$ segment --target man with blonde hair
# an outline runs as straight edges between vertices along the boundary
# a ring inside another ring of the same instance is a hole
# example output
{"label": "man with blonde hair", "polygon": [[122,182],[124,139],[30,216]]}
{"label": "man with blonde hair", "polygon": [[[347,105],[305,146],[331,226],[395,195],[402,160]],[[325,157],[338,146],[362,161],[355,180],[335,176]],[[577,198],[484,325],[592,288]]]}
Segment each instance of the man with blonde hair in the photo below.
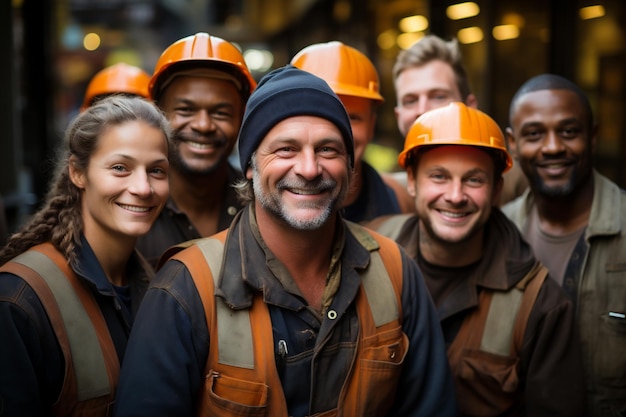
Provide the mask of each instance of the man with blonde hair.
{"label": "man with blonde hair", "polygon": [[[469,107],[478,108],[478,100],[471,90],[466,70],[463,64],[461,51],[456,37],[447,41],[435,35],[427,35],[407,49],[399,53],[393,68],[394,87],[396,91],[397,102],[395,113],[399,130],[404,138],[417,118],[427,111],[444,106],[452,102],[462,102]],[[527,188],[527,181],[518,166],[514,164],[510,170],[505,173],[503,189],[497,205],[501,205],[520,195]]]}

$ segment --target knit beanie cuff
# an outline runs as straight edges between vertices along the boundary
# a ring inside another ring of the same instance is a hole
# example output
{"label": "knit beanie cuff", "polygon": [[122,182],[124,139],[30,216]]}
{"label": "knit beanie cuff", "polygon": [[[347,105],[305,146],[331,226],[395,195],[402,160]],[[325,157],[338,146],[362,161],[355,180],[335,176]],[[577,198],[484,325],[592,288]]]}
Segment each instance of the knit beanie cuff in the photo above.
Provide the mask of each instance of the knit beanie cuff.
{"label": "knit beanie cuff", "polygon": [[344,106],[337,96],[323,80],[309,73],[289,65],[270,72],[262,79],[248,101],[238,139],[239,155],[242,172],[246,172],[252,155],[266,135],[276,124],[290,117],[299,116],[316,116],[330,121],[339,129],[343,138],[352,166],[354,165],[354,148],[350,121]]}

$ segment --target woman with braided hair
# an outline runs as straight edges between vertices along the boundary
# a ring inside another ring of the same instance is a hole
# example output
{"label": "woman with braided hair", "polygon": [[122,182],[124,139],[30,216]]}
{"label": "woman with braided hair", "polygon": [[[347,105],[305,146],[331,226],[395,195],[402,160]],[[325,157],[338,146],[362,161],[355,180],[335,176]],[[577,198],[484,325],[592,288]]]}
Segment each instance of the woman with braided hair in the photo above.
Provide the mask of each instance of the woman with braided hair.
{"label": "woman with braided hair", "polygon": [[106,416],[111,414],[119,369],[134,316],[153,272],[148,264],[135,249],[136,239],[148,231],[168,198],[168,184],[170,127],[163,114],[150,102],[140,98],[114,96],[102,100],[76,117],[68,128],[58,160],[56,173],[43,206],[19,232],[14,234],[0,253],[0,371],[0,407],[2,416]]}

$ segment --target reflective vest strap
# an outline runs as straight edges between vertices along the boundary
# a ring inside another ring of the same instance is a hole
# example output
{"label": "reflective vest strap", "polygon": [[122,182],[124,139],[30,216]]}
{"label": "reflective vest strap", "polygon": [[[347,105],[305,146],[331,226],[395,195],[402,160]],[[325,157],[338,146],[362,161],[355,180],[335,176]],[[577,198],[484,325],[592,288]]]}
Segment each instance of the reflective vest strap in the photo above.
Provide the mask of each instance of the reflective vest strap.
{"label": "reflective vest strap", "polygon": [[367,268],[362,272],[361,277],[363,287],[367,296],[369,306],[376,328],[398,319],[401,314],[401,300],[399,295],[402,291],[402,262],[399,250],[395,242],[380,235],[351,222],[346,222],[350,231],[364,247],[370,251],[370,262]]}
{"label": "reflective vest strap", "polygon": [[[46,255],[40,251],[46,249],[41,245],[16,257],[11,261],[25,267],[32,272],[19,274],[33,289],[39,297],[50,319],[61,346],[69,346],[69,355],[63,349],[66,359],[71,358],[76,379],[78,402],[111,394],[112,390],[110,377],[103,351],[101,338],[98,334],[98,328],[105,331],[110,340],[108,329],[100,312],[101,323],[92,322],[93,318],[87,311],[83,303],[96,302],[92,299],[88,299],[84,294],[79,294],[70,281],[77,278],[67,264],[65,258],[53,248],[54,254],[48,249]],[[117,367],[111,372],[119,374],[119,363],[115,357]],[[60,323],[54,318],[59,313],[63,323]],[[67,336],[67,345],[63,340]],[[53,260],[57,256],[62,259]],[[49,297],[50,292],[54,298]],[[111,348],[114,350],[111,340]],[[95,303],[95,308],[99,309]]]}
{"label": "reflective vest strap", "polygon": [[483,335],[480,346],[480,350],[498,355],[507,356],[511,351],[514,328],[513,324],[517,315],[522,299],[523,292],[515,287],[510,290],[494,292],[492,296],[489,311],[485,323]]}
{"label": "reflective vest strap", "polygon": [[505,292],[498,291],[493,293],[481,340],[480,349],[484,351],[504,356],[512,355],[517,356],[521,351],[525,331],[529,316],[540,289],[547,275],[547,269],[538,263],[515,287]]}
{"label": "reflective vest strap", "polygon": [[523,345],[523,339],[528,322],[529,317],[536,300],[539,292],[545,280],[549,276],[549,270],[538,262],[533,271],[527,275],[527,278],[517,286],[519,288],[524,285],[524,293],[515,325],[514,335],[513,339],[515,352],[519,355],[521,353]]}
{"label": "reflective vest strap", "polygon": [[214,296],[214,289],[221,273],[224,247],[223,243],[216,239],[210,238],[201,240],[197,244],[211,271],[213,288],[203,290],[204,295],[212,294],[216,309],[218,342],[218,363],[250,369],[254,369],[254,351],[249,313],[248,309],[236,311],[231,309],[223,302],[222,298]]}
{"label": "reflective vest strap", "polygon": [[379,327],[387,323],[397,320],[399,316],[399,308],[394,289],[384,264],[378,251],[371,252],[371,258],[369,266],[361,277],[363,287],[367,296],[369,306],[371,310],[375,326]]}

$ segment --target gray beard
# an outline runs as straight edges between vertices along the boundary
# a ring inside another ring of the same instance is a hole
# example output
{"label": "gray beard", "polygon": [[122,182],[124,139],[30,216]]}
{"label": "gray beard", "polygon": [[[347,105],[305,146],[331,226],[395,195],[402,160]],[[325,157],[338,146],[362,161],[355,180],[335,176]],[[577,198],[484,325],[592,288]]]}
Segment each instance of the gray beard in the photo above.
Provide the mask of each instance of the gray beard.
{"label": "gray beard", "polygon": [[[293,217],[280,206],[280,202],[272,198],[272,196],[264,191],[260,184],[261,180],[257,168],[253,161],[253,187],[255,198],[264,210],[283,223],[288,225],[293,228],[299,230],[314,230],[318,229],[324,225],[338,208],[340,203],[344,200],[347,194],[347,190],[344,190],[338,197],[327,204],[322,213],[313,219],[303,220]],[[320,204],[312,203],[311,208],[320,208]]]}

